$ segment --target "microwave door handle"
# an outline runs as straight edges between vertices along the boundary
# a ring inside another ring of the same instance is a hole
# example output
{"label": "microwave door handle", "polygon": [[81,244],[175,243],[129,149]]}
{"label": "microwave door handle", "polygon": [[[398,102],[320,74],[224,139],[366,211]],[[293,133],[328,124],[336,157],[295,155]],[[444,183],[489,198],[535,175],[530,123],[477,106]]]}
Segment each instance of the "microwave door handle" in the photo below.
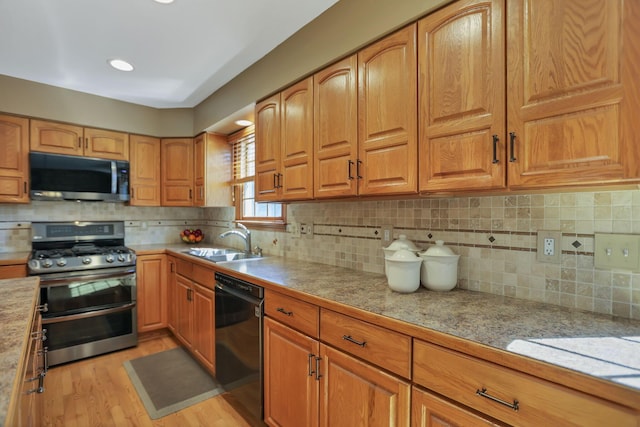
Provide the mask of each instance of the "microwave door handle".
{"label": "microwave door handle", "polygon": [[116,161],[111,161],[111,190],[111,194],[118,194],[118,186],[117,165]]}

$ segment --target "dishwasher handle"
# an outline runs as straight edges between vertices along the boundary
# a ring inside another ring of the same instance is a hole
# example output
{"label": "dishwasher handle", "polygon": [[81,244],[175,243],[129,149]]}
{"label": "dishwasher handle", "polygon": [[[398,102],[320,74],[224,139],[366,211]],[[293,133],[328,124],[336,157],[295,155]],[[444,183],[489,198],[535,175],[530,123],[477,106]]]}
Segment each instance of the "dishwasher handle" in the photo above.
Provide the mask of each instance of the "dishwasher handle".
{"label": "dishwasher handle", "polygon": [[227,294],[236,297],[245,301],[261,307],[263,300],[259,298],[257,298],[252,295],[235,289],[231,287],[226,286],[216,281],[215,288],[216,292],[223,294]]}

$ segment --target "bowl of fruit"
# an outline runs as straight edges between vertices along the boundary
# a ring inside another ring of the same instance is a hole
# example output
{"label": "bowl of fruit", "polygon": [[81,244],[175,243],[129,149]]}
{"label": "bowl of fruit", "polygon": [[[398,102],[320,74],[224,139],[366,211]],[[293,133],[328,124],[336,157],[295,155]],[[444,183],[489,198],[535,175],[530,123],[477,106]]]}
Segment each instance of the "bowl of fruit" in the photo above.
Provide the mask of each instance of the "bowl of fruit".
{"label": "bowl of fruit", "polygon": [[182,231],[180,233],[181,240],[186,243],[197,243],[202,241],[204,237],[204,233],[199,229],[193,229],[189,228]]}

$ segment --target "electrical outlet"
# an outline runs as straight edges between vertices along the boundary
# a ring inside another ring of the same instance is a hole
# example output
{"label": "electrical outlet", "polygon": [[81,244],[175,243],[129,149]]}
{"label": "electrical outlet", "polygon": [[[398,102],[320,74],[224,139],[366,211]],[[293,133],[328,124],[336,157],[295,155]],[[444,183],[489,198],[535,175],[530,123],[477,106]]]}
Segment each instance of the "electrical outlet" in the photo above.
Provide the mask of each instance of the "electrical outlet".
{"label": "electrical outlet", "polygon": [[300,234],[305,236],[307,238],[313,238],[313,223],[301,223],[299,229],[300,227]]}
{"label": "electrical outlet", "polygon": [[558,263],[558,265],[561,261],[562,248],[561,247],[561,231],[538,230],[537,235],[537,259],[539,262]]}
{"label": "electrical outlet", "polygon": [[381,242],[383,247],[387,246],[392,242],[393,238],[393,226],[391,225],[382,225],[381,228]]}
{"label": "electrical outlet", "polygon": [[301,237],[301,233],[300,226],[298,223],[290,223],[289,226],[289,233],[290,231],[292,237],[297,238]]}

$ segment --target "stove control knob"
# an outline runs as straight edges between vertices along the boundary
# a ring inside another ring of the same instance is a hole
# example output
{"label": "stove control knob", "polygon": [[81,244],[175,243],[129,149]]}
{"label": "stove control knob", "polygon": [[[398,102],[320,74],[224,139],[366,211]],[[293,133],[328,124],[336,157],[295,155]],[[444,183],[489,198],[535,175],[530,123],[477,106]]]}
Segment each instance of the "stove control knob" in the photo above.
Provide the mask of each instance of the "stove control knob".
{"label": "stove control knob", "polygon": [[111,254],[107,255],[106,254],[105,261],[108,263],[113,263],[115,259],[113,255]]}
{"label": "stove control knob", "polygon": [[42,266],[45,268],[50,268],[53,264],[52,260],[50,259],[46,259],[42,261]]}
{"label": "stove control knob", "polygon": [[119,262],[124,262],[125,260],[125,256],[122,254],[118,254],[118,257],[117,258]]}
{"label": "stove control knob", "polygon": [[82,263],[86,265],[90,264],[92,261],[90,257],[85,257],[83,258],[82,259]]}
{"label": "stove control knob", "polygon": [[66,259],[64,258],[59,258],[56,263],[56,265],[60,267],[64,267],[67,263]]}

